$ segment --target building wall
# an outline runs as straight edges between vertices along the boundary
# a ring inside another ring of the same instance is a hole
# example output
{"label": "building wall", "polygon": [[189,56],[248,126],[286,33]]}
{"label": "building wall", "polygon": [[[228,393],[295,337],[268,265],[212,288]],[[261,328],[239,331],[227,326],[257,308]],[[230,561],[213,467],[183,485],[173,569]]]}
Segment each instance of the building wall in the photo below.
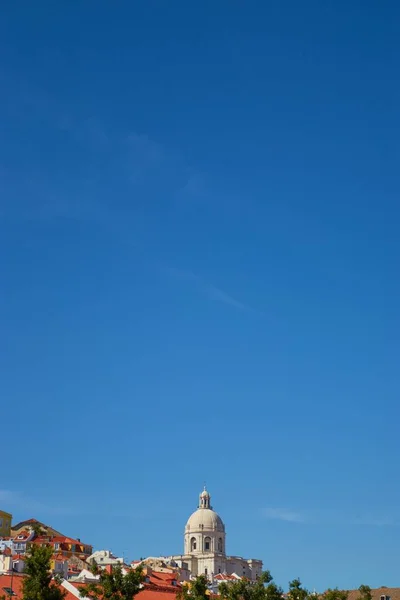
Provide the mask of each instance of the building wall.
{"label": "building wall", "polygon": [[[200,554],[210,552],[217,552],[223,554],[225,553],[225,533],[220,531],[205,530],[203,531],[194,530],[185,532],[184,545],[184,550],[185,554]],[[196,547],[193,546],[195,542]]]}
{"label": "building wall", "polygon": [[0,539],[0,552],[4,552],[5,549],[8,548],[13,552],[11,553],[15,553],[14,543],[13,540],[4,540]]}
{"label": "building wall", "polygon": [[52,557],[51,564],[51,568],[54,573],[60,575],[65,579],[67,579],[68,575],[68,563],[66,560],[64,561],[57,560],[53,558]]}
{"label": "building wall", "polygon": [[12,515],[10,513],[3,511],[0,510],[0,536],[6,536],[4,537],[10,536],[11,530]]}
{"label": "building wall", "polygon": [[248,562],[250,571],[251,574],[250,579],[254,581],[258,579],[261,575],[263,570],[263,564],[261,560],[255,559],[250,559],[246,562]]}
{"label": "building wall", "polygon": [[0,554],[0,573],[11,571],[11,556],[3,555],[5,554]]}
{"label": "building wall", "polygon": [[13,563],[13,570],[19,573],[23,573],[23,572],[25,568],[25,561],[21,558],[18,560],[14,560]]}
{"label": "building wall", "polygon": [[228,557],[226,562],[227,566],[226,570],[227,574],[232,574],[234,573],[241,577],[245,577],[253,581],[254,581],[261,575],[263,566],[262,561],[255,559],[245,559],[241,557],[233,556]]}

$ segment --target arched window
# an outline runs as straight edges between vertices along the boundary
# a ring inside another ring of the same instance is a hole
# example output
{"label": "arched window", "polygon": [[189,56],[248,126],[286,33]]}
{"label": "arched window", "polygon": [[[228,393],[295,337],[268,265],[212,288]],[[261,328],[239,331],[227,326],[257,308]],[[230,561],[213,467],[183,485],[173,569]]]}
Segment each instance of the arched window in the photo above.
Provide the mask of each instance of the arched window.
{"label": "arched window", "polygon": [[196,538],[194,537],[192,537],[190,543],[190,550],[192,551],[196,550],[197,545],[196,542]]}
{"label": "arched window", "polygon": [[223,552],[223,545],[222,538],[219,538],[218,541],[218,550],[219,552]]}
{"label": "arched window", "polygon": [[211,538],[209,537],[205,537],[204,540],[204,550],[206,551],[210,551],[211,549]]}

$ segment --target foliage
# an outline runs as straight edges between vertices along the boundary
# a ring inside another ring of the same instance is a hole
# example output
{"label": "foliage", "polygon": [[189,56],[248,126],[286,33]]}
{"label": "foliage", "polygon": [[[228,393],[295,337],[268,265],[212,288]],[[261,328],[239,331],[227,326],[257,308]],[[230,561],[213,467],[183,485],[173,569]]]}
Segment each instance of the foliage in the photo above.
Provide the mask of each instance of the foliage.
{"label": "foliage", "polygon": [[223,600],[282,600],[283,590],[273,582],[272,574],[268,571],[265,571],[256,582],[251,582],[245,579],[238,580],[233,582],[223,583],[219,586],[219,593],[222,599]]}
{"label": "foliage", "polygon": [[137,595],[141,588],[141,585],[144,579],[143,570],[139,567],[129,571],[125,576],[120,565],[115,565],[109,572],[105,570],[100,570],[96,564],[93,564],[91,569],[93,573],[99,576],[98,581],[86,584],[81,590],[80,595],[93,600],[131,600]]}
{"label": "foliage", "polygon": [[339,590],[338,588],[330,589],[330,588],[324,592],[321,596],[321,600],[348,600],[348,592],[344,590]]}
{"label": "foliage", "polygon": [[367,585],[360,585],[360,588],[359,586],[358,590],[360,594],[357,600],[372,600],[372,595],[371,588]]}
{"label": "foliage", "polygon": [[33,532],[35,537],[40,536],[45,534],[45,530],[44,530],[39,522],[33,522],[31,526],[31,528]]}
{"label": "foliage", "polygon": [[63,600],[67,592],[60,587],[61,580],[57,577],[53,577],[50,568],[50,563],[52,555],[52,548],[48,546],[42,546],[32,545],[26,559],[25,566],[25,570],[26,576],[23,580],[23,600]]}
{"label": "foliage", "polygon": [[208,587],[208,581],[206,575],[200,575],[191,581],[189,585],[184,585],[177,595],[177,600],[202,600],[209,599],[210,593]]}
{"label": "foliage", "polygon": [[289,584],[288,600],[307,600],[310,596],[308,590],[303,587],[299,578],[292,580]]}

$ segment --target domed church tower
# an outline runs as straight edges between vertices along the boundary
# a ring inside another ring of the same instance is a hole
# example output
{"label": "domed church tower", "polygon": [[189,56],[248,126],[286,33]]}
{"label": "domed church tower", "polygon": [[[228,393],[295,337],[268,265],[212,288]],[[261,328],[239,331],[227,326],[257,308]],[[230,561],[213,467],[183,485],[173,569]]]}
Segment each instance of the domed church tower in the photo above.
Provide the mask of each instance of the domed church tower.
{"label": "domed church tower", "polygon": [[253,581],[259,577],[262,571],[262,561],[255,559],[247,559],[237,556],[227,556],[225,543],[226,539],[225,526],[221,518],[213,509],[211,505],[211,497],[205,486],[199,497],[198,508],[189,518],[186,524],[184,534],[184,554],[171,557],[182,569],[189,570],[192,576],[204,574],[212,581],[214,577],[224,573],[229,574],[235,573],[241,577],[245,577]]}
{"label": "domed church tower", "polygon": [[192,564],[192,570],[197,574],[203,573],[210,576],[218,573],[222,573],[226,571],[225,556],[225,527],[223,522],[219,515],[214,511],[211,505],[211,497],[205,486],[199,497],[199,502],[197,510],[190,516],[185,527],[184,540],[184,555],[193,557]]}
{"label": "domed church tower", "polygon": [[211,508],[211,497],[205,487],[199,498],[199,503],[198,508],[188,519],[185,529],[184,542],[185,554],[190,554],[197,555],[206,553],[217,554],[221,556],[225,556],[225,527],[221,517]]}

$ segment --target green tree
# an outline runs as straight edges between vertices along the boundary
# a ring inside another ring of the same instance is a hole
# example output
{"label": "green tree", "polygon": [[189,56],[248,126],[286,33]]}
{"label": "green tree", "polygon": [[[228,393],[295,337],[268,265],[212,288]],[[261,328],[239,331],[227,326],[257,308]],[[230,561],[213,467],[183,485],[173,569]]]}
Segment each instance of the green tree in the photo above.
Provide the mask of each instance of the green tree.
{"label": "green tree", "polygon": [[348,592],[344,590],[339,590],[338,588],[330,589],[330,588],[327,590],[320,596],[321,600],[348,600]]}
{"label": "green tree", "polygon": [[25,572],[26,576],[23,580],[23,600],[63,600],[67,592],[60,587],[61,579],[58,577],[53,577],[51,572],[50,563],[52,555],[52,548],[48,546],[42,546],[32,545],[27,556],[25,564]]}
{"label": "green tree", "polygon": [[289,587],[288,598],[291,600],[306,600],[310,595],[307,589],[303,588],[299,578],[293,580],[289,583]]}
{"label": "green tree", "polygon": [[122,566],[118,564],[114,566],[108,571],[101,569],[100,570],[96,564],[92,564],[92,572],[100,577],[98,581],[86,584],[81,590],[80,595],[93,600],[131,600],[137,595],[141,588],[144,577],[142,569],[139,567],[129,571],[125,576],[122,570]]}
{"label": "green tree", "polygon": [[35,537],[43,535],[46,533],[39,522],[34,521],[31,525],[31,528],[33,532]]}
{"label": "green tree", "polygon": [[177,595],[177,600],[209,600],[210,592],[208,586],[208,581],[206,575],[200,575],[191,581],[189,585],[184,585]]}
{"label": "green tree", "polygon": [[372,600],[372,593],[371,588],[367,585],[360,585],[359,589],[358,590],[360,594],[357,600]]}
{"label": "green tree", "polygon": [[268,571],[264,571],[255,583],[244,579],[232,582],[224,582],[219,587],[219,593],[222,599],[223,600],[282,600],[283,590],[273,582],[272,574]]}

